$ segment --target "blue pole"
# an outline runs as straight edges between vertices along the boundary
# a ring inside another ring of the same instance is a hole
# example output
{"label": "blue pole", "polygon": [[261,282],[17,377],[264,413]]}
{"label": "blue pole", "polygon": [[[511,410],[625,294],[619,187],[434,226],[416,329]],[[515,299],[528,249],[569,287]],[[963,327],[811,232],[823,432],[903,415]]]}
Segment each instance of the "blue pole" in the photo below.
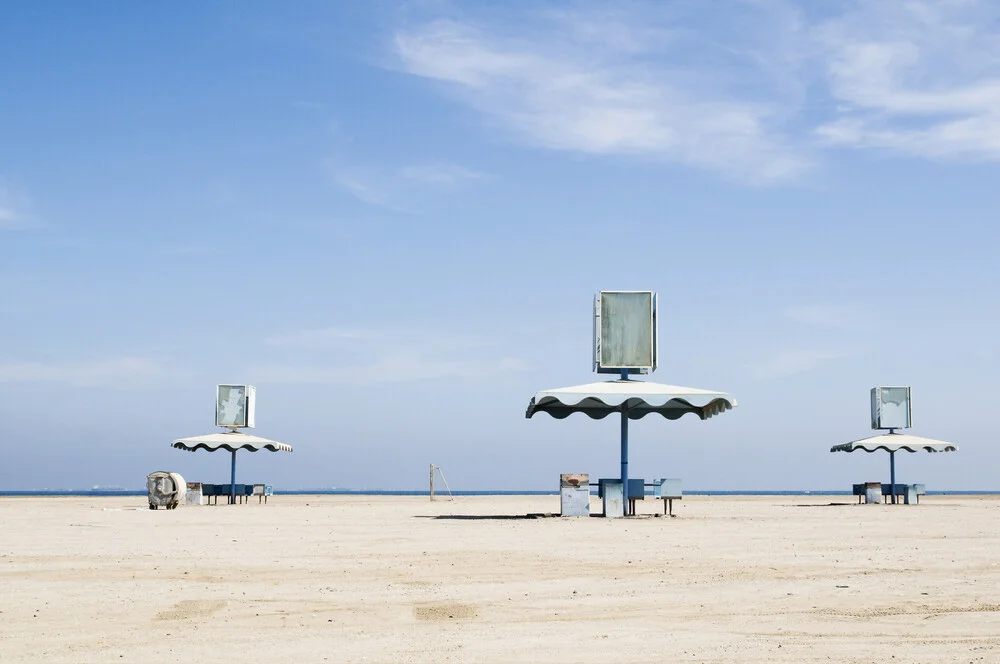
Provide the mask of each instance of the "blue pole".
{"label": "blue pole", "polygon": [[235,448],[232,452],[231,469],[231,485],[230,504],[235,504],[235,485],[236,463],[236,451]]}
{"label": "blue pole", "polygon": [[[621,405],[621,477],[624,505],[624,514],[629,516],[628,483],[628,427],[627,400]],[[628,380],[628,372],[624,368],[621,372],[621,380]]]}
{"label": "blue pole", "polygon": [[895,471],[894,458],[895,451],[890,451],[890,477],[891,487],[892,503],[896,505]]}

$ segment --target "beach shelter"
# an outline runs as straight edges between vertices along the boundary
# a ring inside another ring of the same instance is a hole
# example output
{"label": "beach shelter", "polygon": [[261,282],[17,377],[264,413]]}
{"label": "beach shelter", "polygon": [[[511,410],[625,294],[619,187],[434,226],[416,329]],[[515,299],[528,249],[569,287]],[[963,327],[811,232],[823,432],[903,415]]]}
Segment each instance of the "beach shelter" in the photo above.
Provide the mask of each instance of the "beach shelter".
{"label": "beach shelter", "polygon": [[287,444],[239,432],[231,432],[207,434],[207,435],[176,439],[170,445],[175,448],[193,452],[202,449],[211,452],[219,450],[225,450],[231,452],[231,480],[230,501],[235,503],[235,496],[236,454],[238,450],[243,449],[255,452],[262,450],[292,452],[292,446]]}
{"label": "beach shelter", "polygon": [[924,438],[890,431],[889,433],[833,446],[830,452],[853,452],[859,450],[871,453],[881,450],[888,452],[890,459],[890,482],[893,502],[896,503],[895,460],[895,454],[900,450],[913,453],[923,451],[934,453],[941,452],[953,452],[958,450],[957,446],[951,443],[937,440]]}
{"label": "beach shelter", "polygon": [[543,412],[561,420],[573,413],[582,413],[593,419],[602,419],[614,413],[621,414],[621,478],[623,490],[628,491],[628,420],[637,420],[650,414],[658,414],[669,420],[675,420],[686,414],[692,413],[704,420],[734,408],[738,402],[728,394],[709,390],[676,386],[630,379],[624,371],[620,379],[540,391],[530,400],[525,416],[530,419],[535,413]]}

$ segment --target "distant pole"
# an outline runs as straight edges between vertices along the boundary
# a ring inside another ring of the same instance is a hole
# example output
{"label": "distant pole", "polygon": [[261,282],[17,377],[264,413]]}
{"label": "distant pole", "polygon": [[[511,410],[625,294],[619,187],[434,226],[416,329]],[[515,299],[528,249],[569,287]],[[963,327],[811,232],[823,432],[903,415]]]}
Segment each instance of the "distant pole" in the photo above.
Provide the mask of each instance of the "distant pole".
{"label": "distant pole", "polygon": [[[626,399],[621,406],[621,477],[624,505],[624,514],[629,516],[628,483],[628,407]],[[621,369],[621,380],[628,380],[628,369]]]}
{"label": "distant pole", "polygon": [[235,504],[235,493],[236,461],[236,449],[232,449],[231,472],[231,485],[230,504]]}
{"label": "distant pole", "polygon": [[430,501],[434,501],[435,496],[434,481],[434,474],[435,466],[432,464],[430,464],[429,489],[429,493]]}
{"label": "distant pole", "polygon": [[890,478],[891,488],[892,504],[896,504],[896,495],[895,472],[895,468],[894,459],[895,451],[890,451]]}

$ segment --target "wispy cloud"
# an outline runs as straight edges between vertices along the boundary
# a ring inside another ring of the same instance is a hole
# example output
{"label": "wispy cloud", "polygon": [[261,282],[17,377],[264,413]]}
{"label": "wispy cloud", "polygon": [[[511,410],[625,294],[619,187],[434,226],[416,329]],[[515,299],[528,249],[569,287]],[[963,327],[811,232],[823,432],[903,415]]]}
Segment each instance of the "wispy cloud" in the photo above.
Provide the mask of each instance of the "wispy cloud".
{"label": "wispy cloud", "polygon": [[103,360],[84,362],[34,362],[0,363],[0,383],[64,383],[76,386],[87,386],[110,385],[126,380],[160,378],[173,374],[175,372],[157,361],[140,357],[121,357]]}
{"label": "wispy cloud", "polygon": [[783,378],[812,371],[829,362],[847,357],[848,353],[842,351],[814,349],[787,349],[775,353],[758,361],[747,364],[747,368],[751,370],[758,378],[769,379]]}
{"label": "wispy cloud", "polygon": [[395,196],[391,193],[392,183],[385,177],[376,177],[360,173],[357,169],[351,169],[341,166],[331,166],[330,171],[333,182],[363,202],[373,206],[384,208],[391,211],[403,213],[414,213],[414,210],[399,204],[394,200]]}
{"label": "wispy cloud", "polygon": [[428,162],[413,164],[397,169],[364,167],[356,164],[348,165],[348,159],[330,160],[328,166],[333,182],[365,203],[399,213],[420,214],[420,205],[432,200],[431,191],[438,193],[442,190],[454,190],[467,183],[488,179],[486,174],[455,164],[444,162]]}
{"label": "wispy cloud", "polygon": [[753,185],[794,180],[815,166],[827,147],[880,148],[890,152],[927,158],[971,161],[1000,159],[1000,4],[987,0],[908,0],[904,2],[847,2],[820,10],[806,3],[766,0],[703,3],[681,2],[575,3],[561,12],[539,5],[531,12],[456,10],[449,4],[432,4],[430,12],[397,28],[392,39],[393,67],[438,83],[443,91],[516,140],[533,147],[590,154],[641,157],[714,171]]}
{"label": "wispy cloud", "polygon": [[[784,137],[780,127],[797,95],[787,76],[795,61],[773,35],[796,40],[800,30],[797,13],[778,3],[732,3],[716,14],[736,13],[744,29],[727,32],[721,44],[718,35],[698,33],[672,8],[662,4],[627,5],[639,11],[540,12],[526,20],[502,22],[437,18],[398,29],[393,40],[399,67],[410,74],[442,82],[463,102],[505,128],[530,145],[592,154],[644,156],[714,170],[747,182],[764,183],[794,178],[810,166],[811,157]],[[784,31],[773,30],[776,21]]]}
{"label": "wispy cloud", "polygon": [[1000,159],[1000,39],[996,28],[1000,19],[1000,4],[973,0],[912,1],[904,2],[860,2],[856,8],[820,26],[815,33],[823,50],[830,93],[840,105],[838,116],[818,127],[816,133],[830,144],[879,148],[923,157],[955,159]]}
{"label": "wispy cloud", "polygon": [[402,169],[401,174],[405,179],[424,184],[454,188],[463,183],[487,179],[488,176],[484,173],[465,168],[459,165],[439,162],[431,162],[419,164],[413,164]]}

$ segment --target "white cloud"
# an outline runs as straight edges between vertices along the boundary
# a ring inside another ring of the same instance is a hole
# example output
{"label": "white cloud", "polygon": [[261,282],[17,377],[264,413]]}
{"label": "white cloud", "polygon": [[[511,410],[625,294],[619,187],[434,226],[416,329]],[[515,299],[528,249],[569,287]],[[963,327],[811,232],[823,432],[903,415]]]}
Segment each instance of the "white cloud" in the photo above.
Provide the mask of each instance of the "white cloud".
{"label": "white cloud", "polygon": [[[776,3],[734,3],[726,7],[745,20],[745,30],[733,29],[724,45],[690,29],[679,18],[666,13],[661,5],[646,5],[633,14],[582,11],[540,15],[514,27],[495,24],[485,27],[471,22],[440,18],[399,30],[394,37],[399,66],[407,73],[443,82],[458,98],[529,144],[546,148],[595,154],[644,156],[717,171],[743,181],[762,184],[796,177],[811,165],[809,156],[786,140],[779,127],[797,100],[788,75],[794,61],[774,36],[767,45],[756,28],[779,22],[787,39],[798,35],[797,14]],[[720,60],[735,61],[744,72],[720,66]]]}
{"label": "white cloud", "polygon": [[922,157],[956,159],[1000,159],[1000,40],[996,27],[1000,17],[1000,4],[973,0],[948,0],[937,2],[913,0],[906,2],[862,2],[856,8],[820,26],[816,32],[824,57],[830,93],[840,105],[838,117],[817,127],[816,134],[828,143],[848,146],[881,148]]}
{"label": "white cloud", "polygon": [[0,363],[0,383],[64,383],[80,386],[112,385],[119,382],[128,380],[157,378],[170,375],[171,371],[156,361],[138,357],[122,357],[98,361],[82,362],[36,362]]}

